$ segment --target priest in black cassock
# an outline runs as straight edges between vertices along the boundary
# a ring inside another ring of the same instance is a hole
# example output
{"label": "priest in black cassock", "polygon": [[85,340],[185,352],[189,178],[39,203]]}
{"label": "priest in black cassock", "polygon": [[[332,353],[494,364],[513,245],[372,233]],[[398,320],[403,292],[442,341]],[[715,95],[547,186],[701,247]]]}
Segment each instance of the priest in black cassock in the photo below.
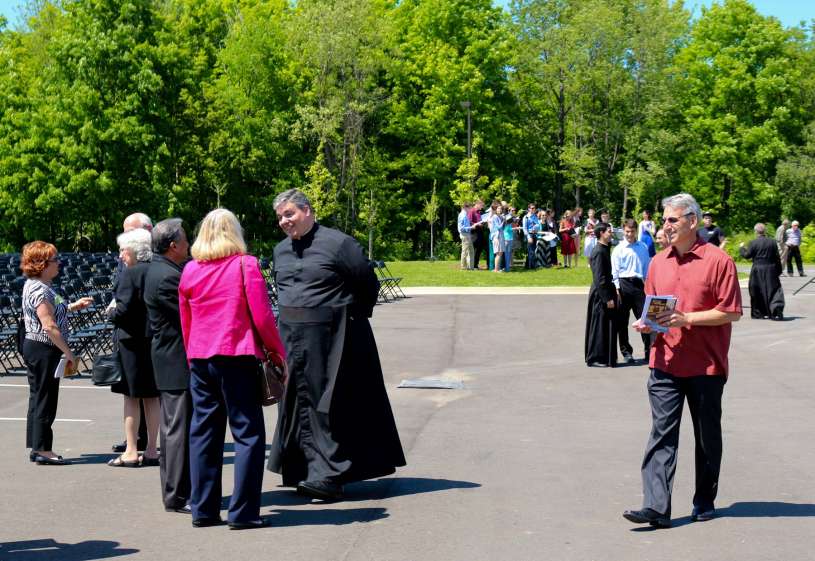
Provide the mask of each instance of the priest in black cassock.
{"label": "priest in black cassock", "polygon": [[593,228],[597,242],[590,258],[590,263],[593,279],[589,294],[585,336],[585,361],[589,367],[615,367],[617,362],[617,337],[615,325],[616,302],[617,296],[615,287],[612,281],[610,250],[612,230],[608,223],[600,222]]}
{"label": "priest in black cassock", "polygon": [[280,227],[288,236],[274,249],[274,279],[278,289],[279,328],[287,353],[289,379],[284,397],[279,406],[279,416],[267,469],[282,475],[284,486],[296,486],[299,493],[322,500],[342,499],[344,483],[387,476],[406,463],[385,387],[376,345],[369,321],[378,296],[379,284],[375,273],[358,243],[350,236],[317,223],[310,203],[302,192],[292,189],[277,195],[274,204]]}
{"label": "priest in black cassock", "polygon": [[782,320],[785,301],[782,287],[779,278],[783,270],[776,241],[766,237],[766,226],[762,223],[757,223],[754,228],[757,237],[746,246],[740,244],[739,250],[742,257],[753,261],[749,279],[749,290],[751,305],[751,318],[756,319],[770,318],[776,320]]}

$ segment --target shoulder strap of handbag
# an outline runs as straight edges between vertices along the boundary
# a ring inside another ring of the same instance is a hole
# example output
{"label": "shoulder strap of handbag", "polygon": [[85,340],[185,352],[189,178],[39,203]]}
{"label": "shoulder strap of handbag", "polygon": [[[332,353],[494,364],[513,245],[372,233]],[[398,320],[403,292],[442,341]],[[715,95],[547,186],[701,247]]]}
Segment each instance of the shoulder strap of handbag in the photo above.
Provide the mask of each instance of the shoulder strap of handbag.
{"label": "shoulder strap of handbag", "polygon": [[[260,341],[262,347],[262,339],[259,332],[255,326],[251,312],[251,308],[249,304],[249,298],[246,289],[245,277],[244,272],[244,255],[241,255],[240,260],[241,277],[242,285],[242,289],[246,306],[247,312],[252,329],[255,334]],[[261,347],[265,355],[266,354],[265,349]]]}

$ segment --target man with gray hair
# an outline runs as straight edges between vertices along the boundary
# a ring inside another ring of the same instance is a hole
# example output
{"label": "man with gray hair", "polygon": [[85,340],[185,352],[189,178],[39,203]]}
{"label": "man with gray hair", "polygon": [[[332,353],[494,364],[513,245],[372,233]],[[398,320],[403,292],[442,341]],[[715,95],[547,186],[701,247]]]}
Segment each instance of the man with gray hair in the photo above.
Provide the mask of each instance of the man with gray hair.
{"label": "man with gray hair", "polygon": [[800,247],[802,240],[802,233],[799,227],[799,222],[795,219],[791,224],[791,228],[786,231],[786,238],[785,242],[787,250],[786,255],[787,276],[793,276],[793,268],[792,261],[795,260],[798,272],[801,277],[807,276],[803,269]]}
{"label": "man with gray hair", "polygon": [[782,266],[776,242],[766,236],[766,226],[762,223],[757,223],[754,228],[757,237],[745,247],[744,243],[739,244],[739,252],[742,257],[753,261],[749,281],[749,289],[751,309],[751,319],[765,319],[782,320],[785,302],[783,290],[779,277],[782,272]]}
{"label": "man with gray hair", "polygon": [[776,230],[775,235],[775,239],[782,264],[786,263],[787,250],[786,241],[786,232],[789,227],[789,219],[783,219],[781,225]]}
{"label": "man with gray hair", "polygon": [[153,258],[145,277],[144,298],[152,335],[151,354],[156,386],[160,393],[161,415],[159,431],[161,448],[160,465],[160,476],[164,508],[169,512],[190,513],[189,501],[191,490],[189,458],[189,439],[192,405],[189,384],[190,375],[183,340],[179,310],[178,288],[183,267],[188,260],[189,244],[180,218],[171,218],[159,222],[152,231]]}
{"label": "man with gray hair", "polygon": [[302,192],[293,189],[277,195],[274,204],[280,227],[288,236],[275,247],[273,273],[278,292],[280,334],[286,347],[289,378],[285,395],[278,407],[279,416],[267,469],[282,475],[283,485],[296,487],[298,493],[321,500],[337,500],[343,497],[343,485],[350,482],[387,476],[406,463],[384,383],[375,340],[369,321],[380,290],[376,275],[357,241],[341,232],[318,224],[311,204]]}
{"label": "man with gray hair", "polygon": [[[693,197],[684,193],[663,199],[663,228],[670,248],[660,252],[652,259],[645,286],[645,295],[660,296],[674,295],[676,307],[657,314],[656,321],[666,331],[657,333],[650,355],[648,389],[652,420],[652,427],[641,469],[645,503],[641,509],[624,511],[623,516],[629,521],[661,528],[670,527],[672,486],[675,472],[683,405],[687,399],[696,439],[696,480],[691,521],[705,521],[714,517],[722,450],[721,399],[728,372],[728,358],[732,325],[742,314],[741,297],[735,263],[723,250],[702,240],[697,231],[701,218],[699,206]],[[640,320],[633,325],[639,332],[650,333],[651,328]]]}

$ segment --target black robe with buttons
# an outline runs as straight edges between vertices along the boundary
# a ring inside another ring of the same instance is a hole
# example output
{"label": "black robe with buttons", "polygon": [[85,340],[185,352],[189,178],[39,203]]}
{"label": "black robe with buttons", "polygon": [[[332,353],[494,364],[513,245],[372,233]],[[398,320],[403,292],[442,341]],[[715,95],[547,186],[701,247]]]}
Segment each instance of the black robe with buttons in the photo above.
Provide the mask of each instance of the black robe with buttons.
{"label": "black robe with buttons", "polygon": [[274,279],[278,289],[279,330],[286,349],[290,378],[283,401],[279,405],[279,416],[267,468],[282,475],[284,485],[295,486],[301,481],[325,480],[340,484],[388,475],[406,463],[386,391],[376,345],[369,321],[379,290],[376,275],[358,243],[352,238],[336,230],[315,224],[311,231],[298,240],[286,238],[274,250]]}
{"label": "black robe with buttons", "polygon": [[740,247],[740,253],[744,258],[752,260],[753,264],[750,272],[749,283],[749,290],[751,306],[751,317],[755,319],[768,318],[782,319],[785,303],[784,294],[779,277],[783,271],[776,241],[762,235],[753,240],[745,247]]}
{"label": "black robe with buttons", "polygon": [[610,247],[598,242],[595,247],[590,258],[590,262],[593,279],[589,294],[587,310],[584,350],[586,364],[594,363],[615,366],[617,362],[617,336],[615,322],[616,309],[609,309],[606,304],[610,300],[617,300],[616,292],[612,279],[610,252]]}

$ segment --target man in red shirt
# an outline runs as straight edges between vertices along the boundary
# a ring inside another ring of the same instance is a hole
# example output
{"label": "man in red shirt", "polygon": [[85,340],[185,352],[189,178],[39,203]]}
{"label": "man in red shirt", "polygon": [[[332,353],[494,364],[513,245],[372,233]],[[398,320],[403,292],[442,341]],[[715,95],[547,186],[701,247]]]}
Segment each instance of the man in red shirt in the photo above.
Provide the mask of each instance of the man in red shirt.
{"label": "man in red shirt", "polygon": [[[721,422],[721,397],[728,374],[728,355],[731,333],[731,323],[740,319],[742,312],[741,296],[734,262],[724,251],[698,237],[696,229],[702,217],[698,203],[687,193],[663,199],[664,234],[671,248],[657,254],[651,262],[645,289],[646,294],[677,297],[676,309],[657,314],[657,322],[669,330],[665,333],[658,333],[650,355],[648,388],[653,424],[642,465],[644,496],[643,509],[624,511],[623,516],[630,521],[660,527],[670,527],[672,483],[675,472],[682,409],[686,399],[691,415],[696,443],[696,483],[691,521],[706,521],[715,515],[714,502],[717,492],[722,449]],[[638,321],[634,326],[638,331],[649,333],[652,329]]]}

